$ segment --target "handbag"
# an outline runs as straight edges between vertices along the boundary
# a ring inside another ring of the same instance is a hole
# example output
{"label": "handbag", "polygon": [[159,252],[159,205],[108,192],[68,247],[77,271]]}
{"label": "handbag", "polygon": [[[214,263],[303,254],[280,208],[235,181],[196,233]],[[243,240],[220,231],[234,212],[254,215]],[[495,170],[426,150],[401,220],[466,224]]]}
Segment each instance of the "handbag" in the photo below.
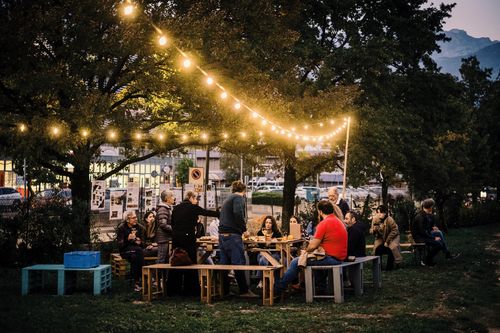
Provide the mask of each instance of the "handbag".
{"label": "handbag", "polygon": [[175,248],[173,250],[169,261],[171,266],[186,266],[191,265],[193,264],[191,259],[188,254],[187,251],[182,248]]}

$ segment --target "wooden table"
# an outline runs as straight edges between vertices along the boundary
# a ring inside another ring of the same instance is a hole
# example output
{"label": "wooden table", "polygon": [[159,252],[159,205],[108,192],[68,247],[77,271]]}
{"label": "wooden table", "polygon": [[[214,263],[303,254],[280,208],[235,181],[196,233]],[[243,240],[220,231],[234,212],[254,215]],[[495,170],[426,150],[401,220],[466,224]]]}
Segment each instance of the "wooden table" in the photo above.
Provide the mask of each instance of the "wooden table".
{"label": "wooden table", "polygon": [[[263,266],[255,265],[251,266],[245,265],[214,265],[198,264],[186,266],[172,266],[169,264],[155,264],[153,265],[143,266],[142,272],[143,296],[145,300],[150,301],[156,296],[164,296],[166,283],[165,279],[167,270],[198,270],[200,275],[201,293],[200,297],[201,301],[210,304],[212,303],[212,297],[217,295],[222,297],[223,293],[222,272],[232,270],[261,270],[263,273],[263,305],[273,305],[274,299],[274,270],[282,268],[279,266],[275,267],[271,266]],[[155,284],[151,281],[155,277]]]}

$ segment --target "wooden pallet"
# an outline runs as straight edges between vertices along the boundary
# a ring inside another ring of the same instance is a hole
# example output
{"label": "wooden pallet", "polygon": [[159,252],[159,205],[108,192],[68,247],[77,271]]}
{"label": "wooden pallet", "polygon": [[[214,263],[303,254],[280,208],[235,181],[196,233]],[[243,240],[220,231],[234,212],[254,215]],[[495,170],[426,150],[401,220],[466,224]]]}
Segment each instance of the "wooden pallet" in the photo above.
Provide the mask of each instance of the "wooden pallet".
{"label": "wooden pallet", "polygon": [[[125,279],[128,273],[130,264],[129,263],[126,259],[122,258],[120,254],[118,253],[111,253],[110,258],[110,262],[112,274],[116,277],[120,279]],[[145,257],[144,259],[145,263],[155,263],[157,259],[156,255],[155,257]]]}

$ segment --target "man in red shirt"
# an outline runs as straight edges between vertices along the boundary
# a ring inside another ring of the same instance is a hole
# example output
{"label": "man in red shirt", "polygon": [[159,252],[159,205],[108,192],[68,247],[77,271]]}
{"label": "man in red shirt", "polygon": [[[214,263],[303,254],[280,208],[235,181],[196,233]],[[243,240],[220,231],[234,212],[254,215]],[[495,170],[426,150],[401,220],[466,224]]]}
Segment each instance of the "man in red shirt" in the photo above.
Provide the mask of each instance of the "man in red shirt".
{"label": "man in red shirt", "polygon": [[[334,208],[331,202],[327,200],[322,200],[318,202],[317,207],[319,216],[322,221],[317,225],[314,237],[309,243],[306,249],[307,253],[312,253],[321,246],[325,250],[326,256],[321,259],[312,258],[307,260],[307,265],[313,266],[330,265],[339,265],[347,256],[347,249],[348,239],[346,227],[334,214]],[[282,279],[276,282],[276,288],[278,294],[287,288],[288,284],[297,278],[299,271],[298,261],[299,257],[292,260]]]}

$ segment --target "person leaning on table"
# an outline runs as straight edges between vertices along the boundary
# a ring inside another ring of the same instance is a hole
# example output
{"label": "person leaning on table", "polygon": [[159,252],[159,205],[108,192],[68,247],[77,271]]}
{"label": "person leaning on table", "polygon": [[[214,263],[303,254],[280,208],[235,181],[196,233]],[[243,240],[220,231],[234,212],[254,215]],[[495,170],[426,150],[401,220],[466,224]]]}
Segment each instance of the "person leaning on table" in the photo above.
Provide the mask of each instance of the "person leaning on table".
{"label": "person leaning on table", "polygon": [[[245,201],[244,197],[246,190],[246,185],[239,181],[232,182],[232,193],[224,202],[220,213],[219,236],[220,264],[235,265],[246,265],[246,261],[242,235],[248,236],[248,232],[246,226]],[[235,277],[238,284],[241,297],[259,297],[249,289],[246,279],[244,271],[236,270]],[[228,295],[230,283],[227,272],[224,272],[224,277],[223,281],[224,287],[224,292]]]}
{"label": "person leaning on table", "polygon": [[[348,237],[346,228],[343,222],[335,216],[333,204],[327,200],[320,200],[317,205],[318,213],[322,221],[317,225],[314,237],[309,243],[305,251],[309,253],[312,253],[321,246],[324,250],[326,255],[323,259],[307,259],[307,265],[313,266],[330,265],[340,265],[347,256]],[[299,271],[299,257],[295,257],[291,262],[287,270],[281,280],[277,280],[275,284],[276,295],[278,295],[285,290],[290,283],[297,278]]]}

